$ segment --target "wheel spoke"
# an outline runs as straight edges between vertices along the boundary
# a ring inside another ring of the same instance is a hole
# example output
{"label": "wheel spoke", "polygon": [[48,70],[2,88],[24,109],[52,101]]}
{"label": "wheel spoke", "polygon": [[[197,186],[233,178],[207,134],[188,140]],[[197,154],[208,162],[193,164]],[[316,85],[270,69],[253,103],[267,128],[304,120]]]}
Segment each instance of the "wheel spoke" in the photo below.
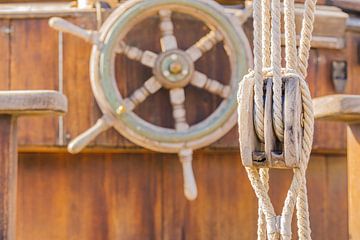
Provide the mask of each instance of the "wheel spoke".
{"label": "wheel spoke", "polygon": [[191,80],[191,84],[196,87],[205,89],[210,92],[220,96],[224,98],[226,98],[230,95],[231,89],[231,87],[223,84],[216,80],[211,79],[201,72],[195,71]]}
{"label": "wheel spoke", "polygon": [[136,47],[130,46],[125,43],[122,41],[117,49],[117,53],[119,53],[123,54],[129,58],[129,59],[141,62],[144,65],[152,68],[153,67],[154,67],[156,59],[159,56],[155,53],[150,51],[144,51]]}
{"label": "wheel spoke", "polygon": [[203,54],[212,49],[215,45],[223,40],[223,35],[217,30],[210,32],[198,41],[192,46],[188,49],[186,51],[190,56],[194,62],[201,58]]}
{"label": "wheel spoke", "polygon": [[100,48],[101,47],[103,43],[101,42],[99,38],[99,34],[97,31],[87,30],[75,25],[68,21],[58,17],[54,17],[49,20],[49,25],[53,28],[59,31],[69,33],[73,35],[83,39],[86,41],[96,45]]}
{"label": "wheel spoke", "polygon": [[186,121],[186,112],[184,104],[185,102],[185,92],[183,88],[177,88],[175,89],[171,89],[170,92],[170,99],[173,109],[173,115],[175,122],[175,127],[177,131],[182,131],[188,129],[189,127],[188,123]]}
{"label": "wheel spoke", "polygon": [[134,91],[132,95],[126,99],[124,99],[124,105],[121,105],[118,109],[118,114],[121,114],[124,110],[128,111],[132,111],[135,107],[141,103],[146,100],[147,97],[156,92],[161,88],[161,84],[154,78],[156,77],[152,77],[146,81],[143,86]]}
{"label": "wheel spoke", "polygon": [[161,44],[161,48],[163,52],[170,50],[177,49],[178,47],[177,41],[174,35],[174,25],[171,19],[172,12],[169,10],[164,9],[159,11],[160,20],[161,40],[160,39]]}

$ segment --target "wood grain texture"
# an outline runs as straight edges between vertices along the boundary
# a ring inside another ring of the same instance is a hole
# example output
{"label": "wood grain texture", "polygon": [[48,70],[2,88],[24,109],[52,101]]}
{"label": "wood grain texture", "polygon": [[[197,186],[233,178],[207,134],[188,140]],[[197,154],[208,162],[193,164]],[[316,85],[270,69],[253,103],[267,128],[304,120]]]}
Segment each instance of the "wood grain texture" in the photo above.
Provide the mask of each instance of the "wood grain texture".
{"label": "wood grain texture", "polygon": [[[11,35],[11,59],[8,66],[10,70],[10,90],[56,90],[58,86],[57,77],[57,34],[49,31],[46,21],[30,20],[12,20],[10,26],[12,30]],[[42,145],[55,145],[57,137],[57,117],[51,116],[42,118],[32,117],[19,119],[19,144],[31,144],[36,143]],[[45,129],[39,133],[32,131],[32,129]],[[44,130],[46,129],[53,129],[52,131]]]}
{"label": "wood grain texture", "polygon": [[[57,89],[57,64],[58,60],[57,45],[57,33],[47,25],[47,19],[18,19],[9,21],[2,19],[4,26],[10,26],[13,32],[9,35],[0,35],[4,41],[0,41],[4,46],[0,51],[4,51],[4,65],[0,65],[2,70],[1,75],[7,81],[0,81],[2,88],[19,89]],[[69,101],[69,111],[64,120],[64,134],[66,143],[94,124],[101,115],[91,91],[88,71],[91,45],[68,34],[64,34],[64,91]],[[357,46],[359,35],[348,33],[346,37],[348,49],[342,50],[312,49],[311,54],[308,81],[314,97],[335,93],[331,80],[331,61],[336,60],[348,60],[349,68],[349,76],[346,93],[356,93],[360,92],[356,79],[360,68],[357,63],[356,51],[350,51]],[[20,133],[19,137],[20,149],[24,146],[57,146],[57,119],[53,117],[47,117],[43,119],[21,119],[19,123]],[[120,91],[124,96],[128,96],[151,76],[151,70],[137,62],[129,60],[119,54],[116,63],[117,67],[116,74]],[[153,95],[136,109],[137,114],[150,122],[166,127],[173,127],[173,120],[171,114],[171,107],[167,91],[162,89]],[[186,89],[186,98],[187,120],[191,125],[203,119],[217,107],[222,98],[212,95],[206,91],[190,86]],[[314,146],[315,151],[344,151],[346,146],[344,126],[340,123],[316,123],[316,132]],[[196,63],[197,69],[213,79],[218,79],[222,84],[227,84],[229,79],[229,65],[223,48],[219,44]],[[134,28],[126,39],[127,44],[156,52],[160,52],[160,32],[158,28],[158,20],[154,18]],[[174,22],[175,27],[174,32],[179,41],[179,48],[186,49],[208,33],[207,29],[200,23],[176,14]],[[122,137],[114,130],[109,130],[98,137],[91,146],[99,149],[110,148],[136,148],[138,147]],[[80,26],[90,29],[95,29],[96,24],[94,14],[83,13],[66,19]],[[239,136],[235,127],[230,133],[209,148],[239,148],[236,140]],[[28,126],[44,126],[55,131],[41,131],[35,134],[28,130]],[[339,138],[331,138],[328,132],[329,127],[334,131]],[[251,39],[251,24],[246,24],[245,29]],[[10,48],[5,45],[11,43]],[[8,61],[6,61],[6,52],[8,56]],[[187,34],[190,30],[193,34]],[[7,69],[11,70],[7,75]],[[152,106],[162,106],[156,108]]]}
{"label": "wood grain texture", "polygon": [[[183,197],[183,185],[181,165],[176,155],[164,154],[82,154],[75,156],[67,154],[20,154],[19,175],[17,236],[19,240],[36,240],[95,239],[104,240],[118,239],[181,240],[185,239],[210,240],[225,240],[256,239],[257,201],[240,160],[238,152],[224,152],[208,153],[200,151],[195,153],[193,165],[198,185],[199,195],[197,201],[189,202]],[[308,175],[310,206],[313,234],[313,239],[347,239],[347,203],[346,160],[344,155],[333,156],[313,155],[310,162]],[[270,195],[277,211],[279,212],[292,176],[291,171],[273,170],[271,174],[271,186]]]}
{"label": "wood grain texture", "polygon": [[[75,156],[59,152],[53,154],[27,153],[20,154],[17,213],[17,234],[19,240],[118,239],[163,239],[170,240],[197,239],[202,240],[255,239],[256,230],[257,202],[239,159],[237,130],[233,129],[229,134],[208,148],[218,151],[198,151],[194,157],[194,169],[199,189],[199,200],[190,204],[183,196],[183,186],[181,165],[176,155],[158,154],[147,152],[143,154],[81,154]],[[347,180],[345,155],[341,155],[346,147],[346,133],[343,123],[316,123],[314,152],[336,152],[336,155],[313,155],[309,167],[308,177],[313,239],[348,239],[347,228]],[[57,89],[57,33],[48,27],[46,19],[0,20],[1,27],[8,26],[14,31],[10,34],[0,33],[0,72],[2,89]],[[95,123],[101,115],[92,94],[89,81],[88,66],[91,45],[69,35],[64,35],[64,89],[69,101],[69,112],[66,116],[64,133],[67,142]],[[358,81],[360,71],[355,50],[360,36],[350,32],[346,36],[348,49],[340,50],[312,49],[308,81],[314,97],[335,93],[332,83],[330,67],[333,60],[348,60],[349,78],[345,92],[355,94],[360,92]],[[19,139],[22,146],[32,151],[32,146],[56,146],[57,118],[21,120]],[[116,62],[119,89],[127,97],[151,76],[151,70],[119,55]],[[160,90],[136,110],[137,114],[156,124],[171,127],[173,123],[167,92]],[[202,90],[190,87],[186,104],[188,121],[193,124],[207,116],[218,104],[221,99]],[[197,62],[197,68],[212,78],[226,84],[229,78],[229,66],[222,46],[217,46]],[[127,44],[154,51],[160,51],[158,24],[157,19],[151,19],[133,30],[127,38]],[[180,16],[175,21],[175,35],[180,39],[179,46],[185,50],[208,32],[201,24]],[[92,145],[100,151],[123,149],[131,151],[137,147],[111,129],[100,136]],[[284,199],[291,177],[291,172],[276,170],[271,172],[271,196],[278,212]],[[95,29],[96,24],[94,15],[80,13],[66,19],[83,27]],[[245,29],[251,39],[251,23],[248,22]]]}
{"label": "wood grain texture", "polygon": [[43,115],[52,113],[63,114],[67,111],[67,100],[65,96],[56,91],[49,91],[43,90],[39,91],[29,90],[21,91],[0,91],[0,114],[17,115]]}
{"label": "wood grain texture", "polygon": [[0,90],[5,90],[9,89],[10,83],[10,57],[11,53],[10,42],[10,36],[11,30],[10,25],[10,21],[8,20],[1,19],[0,22],[0,56],[1,54],[0,63]]}
{"label": "wood grain texture", "polygon": [[0,144],[1,148],[0,155],[0,239],[5,240],[11,240],[16,238],[16,206],[17,184],[17,161],[18,163],[17,154],[17,118],[10,115],[0,115]]}
{"label": "wood grain texture", "polygon": [[349,215],[349,229],[350,239],[356,239],[360,238],[360,217],[359,219],[360,205],[358,200],[360,197],[360,186],[358,183],[358,175],[360,170],[360,166],[358,162],[358,157],[360,153],[360,124],[351,124],[348,128],[347,134],[348,148],[348,190],[349,188],[348,197],[349,205],[348,209]]}
{"label": "wood grain texture", "polygon": [[[161,239],[161,227],[162,205],[161,184],[162,176],[161,172],[162,162],[156,154],[137,155],[111,155],[101,154],[72,156],[68,154],[57,154],[51,155],[33,154],[21,156],[19,171],[21,176],[19,180],[18,223],[18,239],[58,240],[73,239],[127,239],[131,240],[144,239]],[[32,189],[30,194],[27,190]]]}

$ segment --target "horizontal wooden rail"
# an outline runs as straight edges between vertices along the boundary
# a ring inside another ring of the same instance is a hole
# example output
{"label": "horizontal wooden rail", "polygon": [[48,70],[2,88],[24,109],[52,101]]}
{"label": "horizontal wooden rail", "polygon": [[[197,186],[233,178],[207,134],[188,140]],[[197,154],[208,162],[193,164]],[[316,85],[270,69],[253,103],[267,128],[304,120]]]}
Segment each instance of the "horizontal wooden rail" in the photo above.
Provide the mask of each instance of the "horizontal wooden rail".
{"label": "horizontal wooden rail", "polygon": [[346,122],[360,122],[360,95],[329,95],[331,96],[320,97],[313,100],[314,106],[314,110],[315,118],[321,120],[337,121]]}

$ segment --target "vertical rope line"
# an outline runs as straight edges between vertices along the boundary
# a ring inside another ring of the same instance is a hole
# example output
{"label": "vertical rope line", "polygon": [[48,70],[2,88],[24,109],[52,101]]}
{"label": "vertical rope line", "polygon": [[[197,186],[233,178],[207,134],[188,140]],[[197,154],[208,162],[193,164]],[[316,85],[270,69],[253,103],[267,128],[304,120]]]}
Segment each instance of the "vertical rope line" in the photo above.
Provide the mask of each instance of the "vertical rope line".
{"label": "vertical rope line", "polygon": [[295,13],[294,0],[284,0],[284,18],[285,24],[284,22],[285,34],[285,40],[286,62],[286,68],[288,69],[297,70],[298,68],[297,57],[296,38],[296,34]]}
{"label": "vertical rope line", "polygon": [[270,0],[262,0],[262,29],[263,37],[262,42],[263,48],[263,67],[267,68],[271,67],[271,13],[270,4],[271,6]]}
{"label": "vertical rope line", "polygon": [[281,62],[281,25],[280,0],[272,0],[272,26],[271,31],[272,29],[271,44],[271,54],[273,74],[273,117],[274,121],[273,122],[275,133],[278,139],[282,142],[284,137],[283,130],[284,129],[282,107],[282,85]]}
{"label": "vertical rope line", "polygon": [[[271,6],[270,0],[262,0],[262,35],[263,33],[262,40],[262,56],[263,54],[262,61],[263,67],[267,68],[271,67],[271,13],[270,4]],[[258,240],[266,240],[267,237],[266,226],[267,225],[265,216],[264,211],[261,206],[261,202],[259,200],[258,223],[258,227],[257,232]],[[269,188],[269,168],[263,168],[259,170],[260,179],[263,184],[266,191],[268,192]]]}
{"label": "vertical rope line", "polygon": [[312,36],[314,19],[315,13],[316,4],[317,0],[306,0],[305,3],[304,18],[303,18],[301,34],[299,50],[299,71],[302,77],[305,79],[307,75],[308,62],[311,45]]}
{"label": "vertical rope line", "polygon": [[[266,240],[267,234],[266,229],[266,225],[267,225],[265,216],[263,208],[262,208],[260,200],[259,201],[258,220],[258,227],[257,232],[258,240]],[[262,183],[264,186],[265,191],[268,192],[269,188],[269,169],[267,168],[263,168],[259,170],[260,179]]]}
{"label": "vertical rope line", "polygon": [[254,78],[255,80],[254,93],[255,117],[255,128],[257,135],[261,142],[264,142],[264,112],[263,105],[264,107],[263,94],[263,84],[262,67],[263,69],[262,62],[262,15],[261,17],[262,5],[261,0],[254,0],[253,22],[254,28]]}
{"label": "vertical rope line", "polygon": [[[305,5],[304,16],[302,26],[300,42],[299,51],[299,72],[301,76],[305,79],[307,75],[308,67],[308,61],[310,52],[315,13],[316,4],[317,0],[306,0]],[[306,177],[305,172],[302,176],[303,183],[296,202],[297,214],[298,235],[300,240],[306,240],[311,239],[311,230],[310,225],[308,203],[308,199],[306,185]],[[309,150],[309,155],[310,155],[312,141],[313,131],[313,126],[314,118],[313,120],[313,114],[310,116],[304,115],[305,124],[305,134],[307,138],[311,138],[311,141],[308,142],[310,146],[306,146]],[[308,102],[308,112],[313,112],[312,105]],[[310,156],[305,156],[302,161],[306,160],[308,161]],[[306,126],[310,126],[312,122],[312,129],[307,129]],[[307,167],[308,162],[305,164],[304,162],[304,167]],[[309,97],[311,100],[310,92],[308,92]],[[303,110],[306,112],[305,105]],[[304,87],[301,89],[305,89],[305,85]],[[311,136],[308,135],[311,133]]]}

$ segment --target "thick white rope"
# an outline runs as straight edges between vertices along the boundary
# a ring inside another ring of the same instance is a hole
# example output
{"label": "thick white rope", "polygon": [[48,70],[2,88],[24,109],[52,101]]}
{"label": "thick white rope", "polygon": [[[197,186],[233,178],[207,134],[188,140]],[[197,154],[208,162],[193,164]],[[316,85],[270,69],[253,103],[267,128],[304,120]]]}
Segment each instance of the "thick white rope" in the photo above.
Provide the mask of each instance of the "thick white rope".
{"label": "thick white rope", "polygon": [[262,54],[263,58],[262,59],[262,63],[264,68],[268,68],[271,67],[271,11],[270,7],[271,5],[271,1],[269,0],[262,0],[262,34],[263,32],[262,44],[263,48],[262,49]]}
{"label": "thick white rope", "polygon": [[273,116],[274,122],[273,120],[274,129],[276,136],[282,143],[284,139],[284,125],[283,121],[282,98],[282,85],[281,60],[282,60],[281,55],[281,15],[280,0],[272,0],[271,11],[272,9],[272,19],[271,34],[272,32],[271,41],[271,59],[273,74]]}
{"label": "thick white rope", "polygon": [[[308,62],[311,44],[312,35],[316,4],[316,0],[307,0],[305,3],[305,8],[302,26],[300,43],[299,52],[299,59],[300,59],[298,68],[300,75],[305,79],[307,75]],[[298,196],[296,205],[297,211],[297,217],[298,233],[299,239],[311,239],[311,233],[309,215],[308,200],[306,184],[306,177],[304,173],[303,178],[303,184]],[[310,105],[311,109],[312,107],[311,103]],[[311,148],[311,145],[307,147]],[[313,121],[313,116],[311,120]],[[309,159],[309,157],[305,159]],[[310,121],[310,119],[307,120]]]}
{"label": "thick white rope", "polygon": [[255,129],[258,136],[261,142],[264,142],[264,110],[263,105],[264,107],[263,94],[263,78],[262,71],[263,67],[262,60],[262,7],[261,0],[254,0],[253,20],[254,32],[254,63],[255,61],[254,70],[254,74],[255,87],[254,91],[255,107],[255,122],[260,124],[255,125]]}
{"label": "thick white rope", "polygon": [[292,40],[297,38],[296,37],[296,31],[295,18],[294,5],[294,1],[292,0],[284,0],[284,18],[285,22],[284,26],[285,30],[285,41],[286,63],[286,69],[290,69],[294,70],[298,69],[296,41]]}
{"label": "thick white rope", "polygon": [[[271,68],[271,11],[270,7],[271,3],[270,0],[262,0],[262,58],[262,63],[264,68]],[[259,202],[258,219],[258,228],[257,232],[258,240],[266,240],[267,233],[266,232],[266,221],[264,213]],[[270,190],[269,189],[269,169],[265,168],[259,169],[259,172],[261,181],[264,185],[266,191]]]}
{"label": "thick white rope", "polygon": [[313,30],[313,23],[314,21],[316,4],[317,0],[307,0],[305,3],[305,8],[303,20],[302,25],[301,36],[300,40],[299,53],[299,72],[303,78],[306,78],[307,74],[308,62],[311,45],[312,34]]}
{"label": "thick white rope", "polygon": [[[260,202],[259,206],[258,239],[266,239],[265,231],[269,239],[291,239],[291,222],[294,209],[296,204],[297,212],[297,219],[299,239],[311,239],[311,232],[310,227],[305,174],[311,151],[313,135],[313,126],[314,122],[311,95],[307,84],[305,80],[307,69],[314,15],[316,0],[306,0],[304,17],[299,50],[299,64],[297,60],[294,5],[293,0],[285,0],[284,4],[285,8],[285,16],[286,60],[286,69],[284,70],[285,76],[290,76],[299,77],[302,98],[303,116],[304,125],[303,130],[303,137],[300,167],[294,169],[294,176],[286,198],[281,216],[276,216],[272,204],[268,195],[268,169],[259,171],[255,168],[246,168],[251,183]],[[282,95],[281,48],[276,46],[281,45],[280,18],[280,0],[272,0],[272,10],[271,17],[272,25],[271,50],[271,69],[263,69],[263,67],[268,67],[269,59],[267,54],[268,44],[267,33],[268,28],[258,23],[266,24],[270,15],[266,7],[269,6],[269,1],[263,0],[263,8],[258,0],[254,0],[254,48],[255,62],[254,71],[249,73],[245,78],[254,79],[255,125],[256,132],[261,142],[264,142],[263,91],[263,77],[266,75],[272,75],[274,84],[274,103],[273,107],[274,111],[274,128],[277,138],[283,142],[283,131],[282,108],[281,99]],[[260,61],[260,55],[261,43],[263,52],[262,61]],[[257,31],[262,27],[262,34]],[[266,220],[266,228],[265,230],[264,217]],[[262,10],[262,16],[258,13]],[[258,79],[261,73],[261,81]]]}

